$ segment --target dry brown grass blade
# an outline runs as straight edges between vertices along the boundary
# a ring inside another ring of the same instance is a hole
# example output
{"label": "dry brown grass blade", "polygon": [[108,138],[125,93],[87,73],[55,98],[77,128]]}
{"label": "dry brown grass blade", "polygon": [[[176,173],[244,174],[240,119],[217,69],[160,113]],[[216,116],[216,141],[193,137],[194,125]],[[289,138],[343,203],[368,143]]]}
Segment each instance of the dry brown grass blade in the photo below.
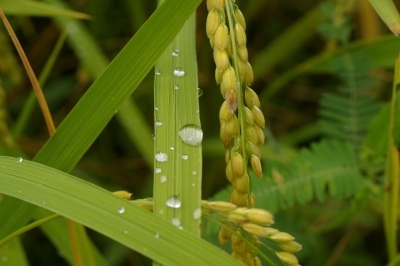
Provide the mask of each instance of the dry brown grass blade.
{"label": "dry brown grass blade", "polygon": [[13,30],[1,8],[0,9],[0,16],[13,42],[17,50],[20,57],[25,68],[32,85],[34,91],[38,100],[38,102],[44,116],[45,121],[50,135],[53,135],[55,131],[55,128],[53,120],[46,101],[42,91],[39,83],[25,54]]}

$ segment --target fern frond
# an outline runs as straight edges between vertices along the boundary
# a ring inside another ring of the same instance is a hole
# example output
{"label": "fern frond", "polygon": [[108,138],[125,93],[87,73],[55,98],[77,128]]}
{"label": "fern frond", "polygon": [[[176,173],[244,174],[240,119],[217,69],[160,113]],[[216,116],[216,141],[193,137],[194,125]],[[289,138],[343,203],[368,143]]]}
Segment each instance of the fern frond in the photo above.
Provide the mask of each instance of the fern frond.
{"label": "fern frond", "polygon": [[373,117],[378,111],[381,105],[368,95],[367,90],[374,87],[376,83],[376,79],[369,74],[370,70],[370,65],[367,60],[360,62],[354,62],[350,54],[345,54],[334,63],[336,71],[336,75],[341,80],[343,84],[336,93],[324,93],[320,100],[320,107],[319,114],[320,118],[319,123],[322,132],[327,136],[352,143],[357,148],[360,146],[366,134]]}
{"label": "fern frond", "polygon": [[259,180],[257,179],[253,180],[253,191],[257,199],[257,206],[268,209],[274,212],[279,208],[287,208],[293,206],[296,202],[303,204],[310,202],[315,197],[320,201],[324,201],[328,193],[331,197],[338,198],[345,198],[354,195],[363,184],[363,180],[359,171],[359,166],[357,160],[357,156],[352,145],[347,142],[342,142],[335,140],[325,140],[318,143],[314,143],[310,148],[304,149],[287,164],[269,162],[266,166],[266,178]]}

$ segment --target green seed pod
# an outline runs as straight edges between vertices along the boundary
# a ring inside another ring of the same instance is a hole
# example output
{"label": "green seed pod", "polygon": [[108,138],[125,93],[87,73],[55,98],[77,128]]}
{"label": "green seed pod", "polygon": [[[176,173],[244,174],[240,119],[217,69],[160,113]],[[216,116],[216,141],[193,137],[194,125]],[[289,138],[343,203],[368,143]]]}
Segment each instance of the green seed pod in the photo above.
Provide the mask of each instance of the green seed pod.
{"label": "green seed pod", "polygon": [[227,121],[231,119],[233,115],[233,113],[229,110],[227,106],[226,102],[225,100],[221,106],[219,113],[219,119],[223,121]]}
{"label": "green seed pod", "polygon": [[225,212],[232,211],[238,208],[237,207],[237,206],[232,203],[223,201],[211,201],[213,202],[208,202],[207,207],[208,208],[215,212]]}
{"label": "green seed pod", "polygon": [[214,60],[217,68],[219,72],[223,72],[230,64],[228,55],[226,51],[227,50],[222,50],[214,49]]}
{"label": "green seed pod", "polygon": [[243,194],[239,193],[236,189],[233,188],[231,193],[229,201],[233,203],[237,206],[240,207],[244,207],[248,205],[248,198],[247,194]]}
{"label": "green seed pod", "polygon": [[270,239],[275,242],[279,244],[285,243],[286,242],[293,241],[295,238],[291,235],[287,233],[283,232],[282,232],[269,236]]}
{"label": "green seed pod", "polygon": [[284,264],[291,265],[298,265],[298,261],[297,257],[290,253],[286,252],[275,252],[278,257]]}
{"label": "green seed pod", "polygon": [[267,235],[268,236],[270,236],[278,233],[280,232],[276,229],[268,227],[265,228]]}
{"label": "green seed pod", "polygon": [[254,128],[257,135],[259,145],[260,144],[264,144],[265,138],[264,132],[258,125],[254,125],[254,127],[252,128]]}
{"label": "green seed pod", "polygon": [[247,141],[246,144],[246,151],[248,156],[251,157],[253,155],[257,156],[259,158],[261,157],[261,153],[259,148],[258,146],[254,144],[249,141]]}
{"label": "green seed pod", "polygon": [[238,46],[237,48],[237,52],[241,60],[245,62],[248,62],[248,51],[246,46]]}
{"label": "green seed pod", "polygon": [[254,116],[254,120],[257,125],[262,128],[266,127],[265,126],[265,119],[263,114],[260,108],[256,106],[253,106],[252,111],[252,112]]}
{"label": "green seed pod", "polygon": [[231,145],[233,139],[232,135],[228,134],[225,129],[225,122],[223,122],[222,124],[221,122],[220,133],[220,137],[223,143],[225,148],[229,148]]}
{"label": "green seed pod", "polygon": [[260,107],[260,102],[258,96],[255,92],[255,91],[250,88],[247,87],[245,91],[245,98],[246,104],[251,110],[254,105],[258,107]]}
{"label": "green seed pod", "polygon": [[225,131],[229,134],[233,136],[236,136],[238,132],[238,120],[236,116],[234,114],[230,120],[226,121],[224,127],[225,127]]}
{"label": "green seed pod", "polygon": [[231,165],[233,174],[237,177],[240,177],[244,175],[244,162],[243,158],[240,153],[236,152],[234,152],[231,157]]}
{"label": "green seed pod", "polygon": [[227,26],[223,23],[221,23],[218,27],[214,35],[214,47],[215,49],[224,50],[227,48],[229,40],[228,30]]}
{"label": "green seed pod", "polygon": [[[223,72],[220,72],[216,67],[215,74],[215,79],[217,84],[220,84],[222,80],[222,78]],[[223,93],[223,98],[225,95],[225,93]]]}
{"label": "green seed pod", "polygon": [[254,124],[254,117],[252,111],[247,107],[245,107],[245,111],[246,121],[250,126],[253,126]]}
{"label": "green seed pod", "polygon": [[258,137],[256,132],[254,128],[255,127],[249,126],[247,126],[246,129],[246,139],[251,142],[255,144],[258,144]]}
{"label": "green seed pod", "polygon": [[235,39],[238,46],[245,46],[247,41],[246,36],[245,30],[244,29],[240,23],[235,23],[234,29],[235,35]]}
{"label": "green seed pod", "polygon": [[228,241],[230,237],[231,233],[226,229],[225,228],[221,228],[219,232],[218,237],[219,242],[221,245],[225,245]]}
{"label": "green seed pod", "polygon": [[235,188],[239,193],[244,194],[248,192],[250,188],[250,181],[249,177],[246,172],[246,174],[245,175],[238,177],[235,180]]}
{"label": "green seed pod", "polygon": [[263,174],[262,173],[262,168],[261,163],[258,157],[253,154],[251,157],[251,165],[253,169],[254,172],[258,178],[262,178]]}
{"label": "green seed pod", "polygon": [[236,7],[235,11],[235,15],[236,19],[238,22],[238,24],[239,22],[245,31],[246,28],[246,24],[244,16],[238,7],[237,9]]}
{"label": "green seed pod", "polygon": [[236,90],[237,88],[237,81],[235,71],[232,66],[229,66],[223,73],[222,79],[221,86],[223,86],[226,91],[232,90]]}
{"label": "green seed pod", "polygon": [[251,223],[246,223],[242,225],[242,228],[249,233],[260,237],[264,237],[268,236],[266,234],[265,228],[259,225],[258,225]]}
{"label": "green seed pod", "polygon": [[228,109],[232,112],[232,113],[236,111],[238,104],[238,94],[237,90],[228,90],[225,95],[225,97],[227,104]]}
{"label": "green seed pod", "polygon": [[254,76],[252,67],[248,61],[246,64],[246,68],[245,73],[243,77],[244,82],[249,86],[250,86],[254,79]]}
{"label": "green seed pod", "polygon": [[254,224],[256,224],[264,226],[269,226],[273,224],[274,223],[273,216],[270,212],[262,209],[252,208],[253,209],[248,209],[245,214],[249,221],[250,222]]}
{"label": "green seed pod", "polygon": [[239,58],[238,63],[239,73],[242,78],[245,74],[247,68],[246,67],[246,63],[244,62]]}
{"label": "green seed pod", "polygon": [[206,32],[208,37],[214,36],[215,33],[217,29],[221,22],[220,16],[218,12],[214,9],[210,11],[207,17],[206,24]]}
{"label": "green seed pod", "polygon": [[113,194],[123,199],[129,200],[132,194],[133,193],[130,193],[126,191],[116,191],[114,192],[113,193]]}
{"label": "green seed pod", "polygon": [[283,251],[291,253],[295,253],[301,250],[302,249],[302,245],[297,242],[293,241],[288,241],[290,242],[281,243],[283,244],[278,244],[278,245]]}
{"label": "green seed pod", "polygon": [[233,184],[235,181],[235,177],[232,171],[231,162],[232,161],[229,161],[226,166],[225,173],[226,176],[229,182]]}

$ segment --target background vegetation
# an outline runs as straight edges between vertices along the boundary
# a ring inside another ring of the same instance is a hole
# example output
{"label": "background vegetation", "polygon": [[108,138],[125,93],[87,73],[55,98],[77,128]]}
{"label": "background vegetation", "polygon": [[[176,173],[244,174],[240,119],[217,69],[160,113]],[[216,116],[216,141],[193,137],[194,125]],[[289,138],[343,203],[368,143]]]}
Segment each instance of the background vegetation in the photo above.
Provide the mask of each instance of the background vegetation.
{"label": "background vegetation", "polygon": [[[382,222],[385,162],[389,113],[394,63],[399,51],[400,41],[393,37],[366,0],[350,1],[278,1],[274,0],[252,1],[236,0],[246,19],[249,59],[254,69],[255,81],[252,87],[259,95],[268,126],[266,130],[267,144],[262,147],[264,178],[253,182],[258,207],[266,208],[275,214],[276,228],[294,235],[303,248],[297,255],[302,265],[382,265],[387,263],[384,228]],[[44,92],[56,125],[60,124],[105,67],[121,50],[154,11],[157,5],[156,1],[135,0],[103,1],[70,0],[63,2],[73,10],[90,15],[92,19],[80,21],[96,43],[88,43],[76,33],[76,38],[63,38],[65,21],[59,17],[38,17],[10,12],[9,19],[38,77],[50,59],[55,60],[44,87]],[[120,114],[121,110],[115,110],[116,114],[75,167],[71,174],[111,191],[126,190],[132,193],[134,199],[151,197],[153,192],[153,157],[152,136],[154,122],[153,85],[155,72],[149,72],[131,97],[137,110]],[[24,112],[31,101],[31,86],[6,31],[0,27],[0,77],[2,94],[0,100],[1,113],[2,155],[17,156],[23,153],[26,159],[34,158],[49,137],[40,109],[36,106]],[[207,10],[203,2],[197,10],[196,42],[198,65],[198,83],[203,95],[199,98],[201,125],[204,133],[202,199],[226,199],[228,195],[223,146],[219,139],[219,123],[218,114],[222,98],[214,79],[214,64],[211,49],[205,31]],[[32,265],[69,265],[40,229],[33,229],[21,236],[27,258]],[[149,259],[94,231],[88,230],[88,234],[110,265],[151,265]],[[204,221],[202,228],[202,237],[217,245],[218,228]],[[394,125],[394,143],[398,146],[400,122]],[[51,54],[58,41],[62,45],[57,56],[53,58]],[[133,131],[130,119],[141,122]],[[63,1],[47,0],[43,2],[59,4]],[[7,217],[0,217],[0,224]]]}

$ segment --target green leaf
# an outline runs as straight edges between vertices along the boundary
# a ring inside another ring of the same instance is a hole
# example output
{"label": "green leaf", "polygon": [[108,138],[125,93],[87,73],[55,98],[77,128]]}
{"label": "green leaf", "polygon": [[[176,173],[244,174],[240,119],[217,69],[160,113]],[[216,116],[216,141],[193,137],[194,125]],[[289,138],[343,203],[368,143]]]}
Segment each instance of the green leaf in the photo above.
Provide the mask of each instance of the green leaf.
{"label": "green leaf", "polygon": [[0,0],[0,6],[5,14],[9,15],[32,16],[62,16],[74,18],[88,19],[90,16],[85,14],[69,10],[67,10],[47,4],[36,1],[26,0]]}
{"label": "green leaf", "polygon": [[168,221],[158,217],[149,212],[134,205],[92,184],[52,168],[33,162],[25,160],[21,162],[15,158],[0,156],[0,192],[42,207],[64,216],[95,230],[127,246],[148,257],[165,265],[190,265],[195,262],[199,265],[234,265],[239,264],[235,259],[207,242],[184,230],[180,230]]}
{"label": "green leaf", "polygon": [[394,4],[392,0],[370,0],[370,2],[376,11],[385,23],[393,33],[397,36],[400,32],[400,17],[395,5]]}

